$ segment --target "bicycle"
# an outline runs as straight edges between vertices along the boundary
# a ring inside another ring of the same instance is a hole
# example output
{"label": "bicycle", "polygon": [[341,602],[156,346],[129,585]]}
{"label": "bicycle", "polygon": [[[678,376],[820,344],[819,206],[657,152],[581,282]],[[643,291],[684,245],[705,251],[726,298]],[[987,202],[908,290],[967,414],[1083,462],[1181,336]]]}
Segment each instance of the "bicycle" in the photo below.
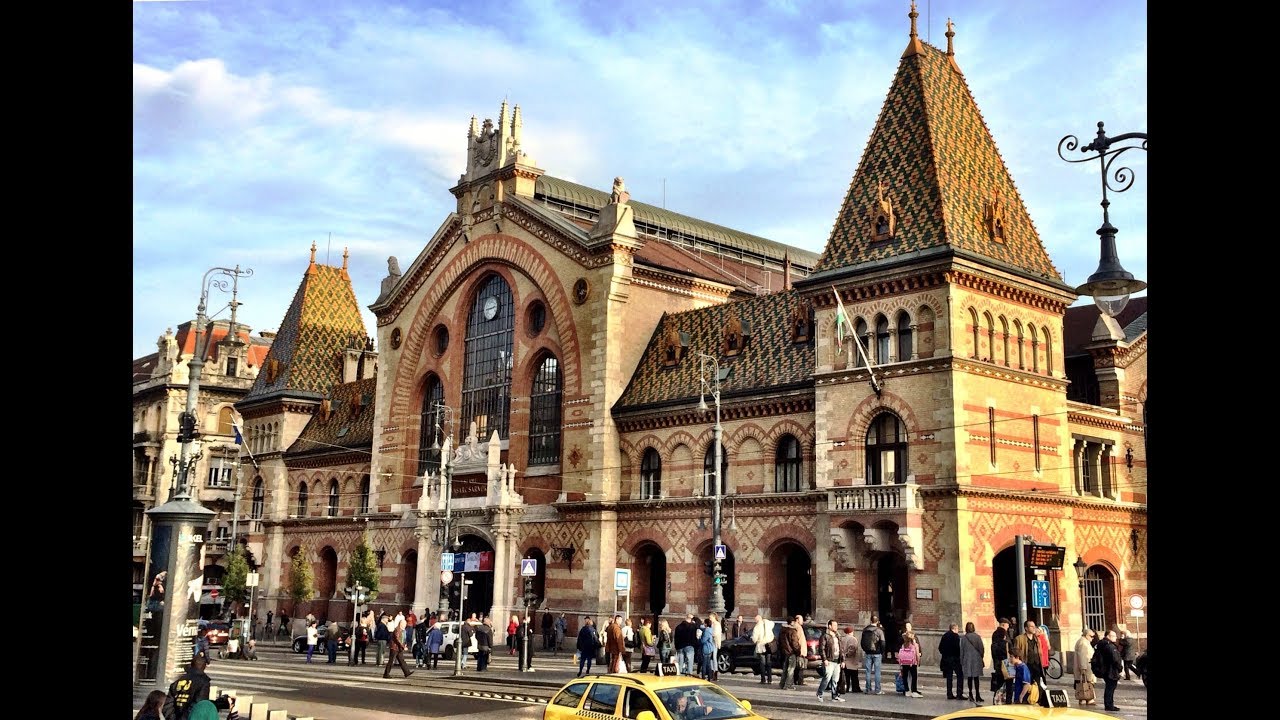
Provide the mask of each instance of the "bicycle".
{"label": "bicycle", "polygon": [[1060,659],[1058,651],[1051,651],[1048,667],[1044,669],[1046,676],[1055,680],[1061,678],[1063,674],[1063,665]]}

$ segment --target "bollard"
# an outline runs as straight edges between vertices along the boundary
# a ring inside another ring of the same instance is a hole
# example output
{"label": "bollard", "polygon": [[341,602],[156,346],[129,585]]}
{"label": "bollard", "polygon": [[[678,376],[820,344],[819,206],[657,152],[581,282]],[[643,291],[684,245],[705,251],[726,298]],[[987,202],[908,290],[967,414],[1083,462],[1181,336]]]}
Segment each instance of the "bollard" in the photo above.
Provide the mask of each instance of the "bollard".
{"label": "bollard", "polygon": [[268,716],[268,720],[289,720],[287,710],[271,710]]}
{"label": "bollard", "polygon": [[268,720],[269,707],[267,703],[258,703],[254,704],[250,704],[249,720]]}

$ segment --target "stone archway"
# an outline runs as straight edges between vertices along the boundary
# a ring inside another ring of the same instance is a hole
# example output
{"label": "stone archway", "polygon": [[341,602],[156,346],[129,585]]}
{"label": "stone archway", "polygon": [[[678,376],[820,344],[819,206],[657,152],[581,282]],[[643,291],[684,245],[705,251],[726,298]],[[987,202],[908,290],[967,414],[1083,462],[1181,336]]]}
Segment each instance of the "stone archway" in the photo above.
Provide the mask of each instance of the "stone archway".
{"label": "stone archway", "polygon": [[666,553],[655,542],[645,542],[635,549],[636,571],[633,575],[633,596],[638,604],[636,609],[645,615],[653,618],[656,624],[658,617],[664,610],[668,602],[667,596],[668,584]]}
{"label": "stone archway", "polygon": [[[488,571],[454,572],[454,578],[447,588],[452,617],[466,619],[473,613],[479,617],[490,613],[493,606],[494,594],[494,573],[491,565]],[[486,539],[476,534],[463,534],[459,536],[460,544],[452,552],[461,554],[486,552],[493,553],[495,549]],[[465,576],[466,593],[465,600],[461,595]]]}
{"label": "stone archway", "polygon": [[790,618],[797,614],[810,615],[813,610],[812,558],[806,548],[794,541],[784,541],[775,546],[768,559],[768,570],[765,582],[765,593],[770,611],[775,618]]}
{"label": "stone archway", "polygon": [[336,591],[337,573],[337,554],[334,548],[326,545],[319,552],[320,567],[315,579],[316,600],[311,611],[318,618],[329,619],[329,604]]}

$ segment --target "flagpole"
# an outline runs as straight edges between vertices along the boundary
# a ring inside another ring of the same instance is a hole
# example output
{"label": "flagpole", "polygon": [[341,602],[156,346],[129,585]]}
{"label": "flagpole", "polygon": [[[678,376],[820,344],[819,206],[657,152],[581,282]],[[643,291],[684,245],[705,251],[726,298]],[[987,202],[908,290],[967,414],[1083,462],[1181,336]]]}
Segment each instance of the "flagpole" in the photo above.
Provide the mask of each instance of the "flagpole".
{"label": "flagpole", "polygon": [[[837,317],[837,325],[838,335],[843,331],[845,324],[849,324],[848,330],[850,335],[854,340],[859,354],[868,370],[872,387],[878,396],[882,390],[876,376],[870,360],[850,320],[841,300],[839,293],[833,285],[832,289],[838,304]],[[843,339],[842,334],[837,340],[843,345]]]}

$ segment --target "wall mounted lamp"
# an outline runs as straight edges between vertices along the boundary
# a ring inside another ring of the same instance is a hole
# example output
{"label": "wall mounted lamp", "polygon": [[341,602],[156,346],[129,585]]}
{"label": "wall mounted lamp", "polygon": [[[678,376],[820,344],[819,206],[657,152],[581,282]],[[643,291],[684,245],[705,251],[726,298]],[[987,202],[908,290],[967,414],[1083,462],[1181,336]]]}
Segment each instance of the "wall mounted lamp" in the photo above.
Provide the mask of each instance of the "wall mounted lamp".
{"label": "wall mounted lamp", "polygon": [[566,547],[552,547],[552,559],[558,562],[564,562],[567,570],[572,573],[572,563],[573,559],[576,554],[576,549],[572,543]]}
{"label": "wall mounted lamp", "polygon": [[1132,447],[1126,447],[1125,456],[1126,465],[1128,469],[1132,469],[1133,465],[1133,454]]}
{"label": "wall mounted lamp", "polygon": [[385,549],[380,549],[375,552],[379,569],[383,569],[385,559],[386,551]]}

